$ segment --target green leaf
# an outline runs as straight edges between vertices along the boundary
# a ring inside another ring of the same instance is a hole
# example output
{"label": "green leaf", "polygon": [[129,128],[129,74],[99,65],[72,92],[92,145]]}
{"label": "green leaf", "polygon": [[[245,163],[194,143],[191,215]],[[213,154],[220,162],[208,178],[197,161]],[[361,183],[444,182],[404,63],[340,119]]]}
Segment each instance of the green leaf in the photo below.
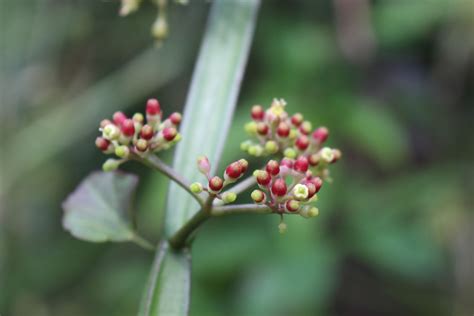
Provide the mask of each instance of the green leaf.
{"label": "green leaf", "polygon": [[111,173],[94,172],[82,181],[74,192],[70,194],[63,204],[64,213],[63,222],[63,227],[77,238],[93,242],[120,241],[129,241],[133,239],[135,235],[127,218],[127,211],[130,204],[131,197],[137,185],[138,181],[136,176],[128,174],[109,172]]}
{"label": "green leaf", "polygon": [[[259,0],[247,0],[237,1],[217,0],[213,2],[205,34],[198,58],[184,111],[181,131],[184,137],[178,146],[174,159],[173,167],[192,181],[199,179],[200,175],[196,167],[195,159],[200,155],[207,155],[213,164],[213,171],[215,171],[222,151],[231,122],[253,34],[259,4]],[[172,253],[164,243],[156,258],[145,295],[142,302],[140,315],[187,315],[190,297],[190,255],[186,248]],[[199,206],[185,191],[171,182],[168,198],[165,227],[165,234],[168,238],[175,232],[198,210]]]}

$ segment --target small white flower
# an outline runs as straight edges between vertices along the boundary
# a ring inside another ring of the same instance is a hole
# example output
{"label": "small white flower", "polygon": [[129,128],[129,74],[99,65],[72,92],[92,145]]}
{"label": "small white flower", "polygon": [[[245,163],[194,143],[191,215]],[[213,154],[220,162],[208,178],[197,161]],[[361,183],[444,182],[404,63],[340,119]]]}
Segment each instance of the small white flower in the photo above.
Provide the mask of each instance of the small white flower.
{"label": "small white flower", "polygon": [[332,149],[328,147],[325,147],[321,149],[321,158],[325,161],[329,163],[334,159],[334,154]]}
{"label": "small white flower", "polygon": [[299,200],[303,200],[307,198],[309,193],[308,188],[306,185],[302,184],[298,184],[294,187],[293,192],[294,196]]}

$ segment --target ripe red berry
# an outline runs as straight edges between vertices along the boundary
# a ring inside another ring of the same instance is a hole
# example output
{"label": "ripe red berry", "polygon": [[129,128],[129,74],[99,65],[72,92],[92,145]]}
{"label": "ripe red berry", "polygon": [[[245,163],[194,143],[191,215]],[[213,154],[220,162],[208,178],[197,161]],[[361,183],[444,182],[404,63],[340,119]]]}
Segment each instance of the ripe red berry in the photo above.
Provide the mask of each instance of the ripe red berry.
{"label": "ripe red berry", "polygon": [[156,115],[160,114],[161,110],[160,105],[157,99],[148,99],[147,103],[146,104],[146,113],[150,115]]}
{"label": "ripe red berry", "polygon": [[290,132],[290,128],[287,123],[283,122],[280,122],[277,128],[277,135],[283,138],[284,138],[288,137]]}
{"label": "ripe red berry", "polygon": [[118,111],[113,114],[113,121],[117,126],[121,126],[122,123],[127,119],[126,115],[122,112]]}
{"label": "ripe red berry", "polygon": [[309,140],[307,136],[305,135],[301,135],[301,136],[297,138],[295,144],[298,149],[302,151],[306,150],[308,148],[309,144]]}
{"label": "ripe red berry", "polygon": [[280,197],[285,195],[287,192],[287,187],[285,181],[282,179],[280,178],[275,180],[271,188],[272,193],[275,195]]}
{"label": "ripe red berry", "polygon": [[214,176],[209,180],[209,184],[208,185],[210,190],[214,191],[215,192],[219,192],[223,187],[223,181],[220,177],[216,176]]}
{"label": "ripe red berry", "polygon": [[228,166],[225,171],[226,176],[227,176],[232,179],[236,179],[240,177],[242,174],[242,167],[241,163],[237,161],[238,162],[234,162],[229,165]]}
{"label": "ripe red berry", "polygon": [[299,113],[295,113],[291,118],[291,123],[295,126],[300,126],[303,121],[303,115]]}
{"label": "ripe red berry", "polygon": [[303,156],[301,156],[295,161],[294,166],[294,168],[296,171],[304,173],[305,172],[308,170],[309,164],[307,158]]}
{"label": "ripe red berry", "polygon": [[262,122],[259,122],[257,125],[257,130],[258,134],[263,135],[263,136],[268,134],[269,129],[268,125]]}
{"label": "ripe red berry", "polygon": [[164,139],[168,141],[172,141],[176,136],[177,134],[177,130],[175,128],[171,127],[166,127],[168,128],[164,128],[162,132],[163,134]]}
{"label": "ripe red berry", "polygon": [[298,201],[290,199],[285,204],[285,208],[290,212],[294,212],[298,211],[299,207],[300,207],[300,203]]}
{"label": "ripe red berry", "polygon": [[103,151],[107,150],[109,146],[110,142],[106,139],[102,137],[97,137],[95,143],[97,148],[98,148]]}
{"label": "ripe red berry", "polygon": [[252,107],[251,112],[251,116],[254,120],[258,121],[262,121],[264,118],[264,112],[263,107],[259,105],[256,105]]}
{"label": "ripe red berry", "polygon": [[172,113],[169,117],[170,121],[175,125],[179,125],[181,123],[182,117],[180,113],[176,112]]}
{"label": "ripe red berry", "polygon": [[267,171],[259,170],[258,170],[256,174],[256,177],[257,183],[263,186],[267,186],[271,181],[271,176]]}
{"label": "ripe red berry", "polygon": [[326,141],[329,135],[329,132],[327,128],[325,127],[319,127],[313,132],[312,137],[320,144]]}
{"label": "ripe red berry", "polygon": [[279,164],[278,162],[274,160],[270,160],[267,164],[266,166],[266,170],[270,175],[275,176],[279,174],[280,170]]}
{"label": "ripe red berry", "polygon": [[293,160],[289,158],[285,158],[281,160],[280,165],[283,166],[288,167],[286,168],[292,169],[294,164],[294,160]]}
{"label": "ripe red berry", "polygon": [[308,180],[308,182],[314,184],[315,188],[315,193],[319,192],[323,184],[323,182],[321,178],[319,177],[312,177],[312,178]]}
{"label": "ripe red berry", "polygon": [[309,199],[315,195],[317,191],[316,190],[316,185],[311,182],[307,181],[304,183],[308,189],[308,196],[307,198]]}
{"label": "ripe red berry", "polygon": [[141,138],[148,140],[149,140],[153,137],[154,133],[152,126],[148,125],[144,125],[141,129],[140,134]]}
{"label": "ripe red berry", "polygon": [[126,119],[122,121],[121,128],[121,132],[126,136],[130,137],[134,135],[135,131],[134,123],[132,119]]}

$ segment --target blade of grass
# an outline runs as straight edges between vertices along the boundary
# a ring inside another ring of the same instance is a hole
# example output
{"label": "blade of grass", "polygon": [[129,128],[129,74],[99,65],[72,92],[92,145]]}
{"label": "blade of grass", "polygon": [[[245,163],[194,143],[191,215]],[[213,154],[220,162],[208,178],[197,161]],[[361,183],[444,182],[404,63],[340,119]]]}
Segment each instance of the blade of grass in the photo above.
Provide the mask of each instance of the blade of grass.
{"label": "blade of grass", "polygon": [[[199,175],[194,161],[198,155],[207,155],[213,163],[213,170],[215,171],[223,148],[234,110],[249,51],[260,0],[242,0],[238,1],[214,0],[212,7],[184,111],[182,127],[183,141],[177,146],[173,167],[192,181],[198,179]],[[188,249],[173,250],[167,245],[160,251],[165,252],[156,256],[149,282],[141,307],[140,315],[187,315],[190,298],[190,255]],[[168,198],[165,226],[165,233],[168,238],[183,225],[200,207],[185,190],[171,183]]]}

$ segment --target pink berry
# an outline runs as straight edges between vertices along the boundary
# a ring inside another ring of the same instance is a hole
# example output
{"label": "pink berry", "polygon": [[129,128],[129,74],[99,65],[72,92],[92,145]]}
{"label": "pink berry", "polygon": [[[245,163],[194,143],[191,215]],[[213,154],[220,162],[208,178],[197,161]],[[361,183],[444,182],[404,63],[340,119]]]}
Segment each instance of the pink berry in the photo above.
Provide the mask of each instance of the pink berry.
{"label": "pink berry", "polygon": [[304,183],[308,189],[308,197],[307,197],[308,199],[312,197],[317,193],[316,188],[315,184],[314,184],[311,182],[308,181]]}
{"label": "pink berry", "polygon": [[301,135],[301,136],[297,138],[295,144],[298,149],[302,151],[306,150],[308,148],[309,144],[309,140],[307,136],[305,135]]}
{"label": "pink berry", "polygon": [[106,139],[102,137],[97,137],[95,143],[97,148],[98,148],[103,151],[107,150],[110,144],[110,142]]}
{"label": "pink berry", "polygon": [[329,135],[329,132],[327,128],[325,127],[319,127],[313,132],[312,136],[318,143],[322,143],[326,141]]}
{"label": "pink berry", "polygon": [[113,121],[117,126],[121,126],[122,123],[127,119],[126,115],[122,112],[118,111],[113,114]]}
{"label": "pink berry", "polygon": [[156,115],[160,114],[161,110],[160,105],[157,99],[152,99],[148,99],[148,100],[146,104],[146,113],[150,115]]}
{"label": "pink berry", "polygon": [[111,121],[107,119],[103,119],[100,123],[100,127],[103,128],[108,125],[113,123]]}
{"label": "pink berry", "polygon": [[305,172],[308,170],[309,164],[307,158],[303,156],[301,156],[295,161],[294,165],[294,168],[296,171],[304,173]]}
{"label": "pink berry", "polygon": [[134,135],[135,131],[134,123],[132,119],[126,119],[122,121],[121,128],[121,132],[126,136],[130,137]]}
{"label": "pink berry", "polygon": [[264,118],[264,111],[261,105],[256,105],[252,107],[251,112],[251,116],[254,120],[258,121],[262,121]]}
{"label": "pink berry", "polygon": [[279,174],[280,170],[280,168],[278,162],[274,160],[270,160],[267,164],[266,166],[266,170],[270,175],[274,176]]}
{"label": "pink berry", "polygon": [[308,181],[313,184],[314,184],[316,192],[315,193],[319,192],[319,191],[321,188],[323,184],[323,182],[321,178],[317,177],[313,177]]}
{"label": "pink berry", "polygon": [[294,164],[294,160],[293,160],[289,158],[285,158],[281,160],[280,165],[283,166],[288,167],[286,168],[292,169]]}
{"label": "pink berry", "polygon": [[275,180],[271,188],[272,193],[275,195],[280,197],[285,195],[287,192],[287,187],[285,181],[282,179],[280,178]]}
{"label": "pink berry", "polygon": [[170,121],[175,125],[179,125],[181,123],[182,117],[180,113],[176,112],[172,113],[169,117]]}
{"label": "pink berry", "polygon": [[172,141],[176,136],[177,134],[177,130],[175,128],[171,127],[166,127],[168,128],[164,128],[162,132],[163,134],[164,139],[168,141]]}

